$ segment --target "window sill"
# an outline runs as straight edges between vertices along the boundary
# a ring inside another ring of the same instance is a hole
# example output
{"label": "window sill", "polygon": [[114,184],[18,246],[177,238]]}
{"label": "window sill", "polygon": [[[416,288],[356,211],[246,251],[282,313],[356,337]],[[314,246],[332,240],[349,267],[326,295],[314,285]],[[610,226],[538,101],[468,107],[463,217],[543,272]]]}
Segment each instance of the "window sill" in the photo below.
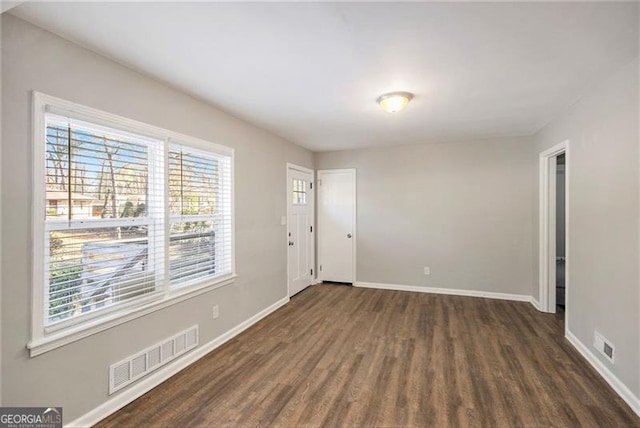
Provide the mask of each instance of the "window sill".
{"label": "window sill", "polygon": [[182,289],[177,289],[169,293],[166,298],[123,311],[113,313],[100,318],[37,338],[32,339],[27,345],[32,358],[47,352],[132,320],[205,293],[231,284],[235,283],[236,273],[213,282],[207,282]]}

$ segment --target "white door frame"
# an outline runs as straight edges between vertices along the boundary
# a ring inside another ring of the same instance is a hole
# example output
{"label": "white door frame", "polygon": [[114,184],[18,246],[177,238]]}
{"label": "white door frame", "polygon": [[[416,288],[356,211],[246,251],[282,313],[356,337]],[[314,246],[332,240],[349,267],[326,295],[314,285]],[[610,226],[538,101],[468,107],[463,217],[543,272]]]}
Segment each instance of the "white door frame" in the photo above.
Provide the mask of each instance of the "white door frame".
{"label": "white door frame", "polygon": [[570,171],[569,140],[566,140],[540,153],[539,158],[539,308],[542,312],[555,313],[556,265],[556,241],[555,237],[556,229],[556,198],[556,159],[558,155],[565,153],[565,266],[565,331],[568,331],[569,297],[569,265],[571,260],[569,256],[569,227]]}
{"label": "white door frame", "polygon": [[[341,169],[333,169],[317,170],[317,180],[321,188],[322,176],[331,173],[336,173],[353,172],[354,205],[353,216],[352,220],[353,224],[353,242],[352,246],[353,262],[353,271],[352,276],[353,280],[352,284],[355,285],[357,281],[357,239],[358,235],[357,224],[357,168],[345,168]],[[317,277],[319,281],[322,281],[322,272],[320,268],[322,264],[322,255],[321,246],[322,234],[318,232],[318,253],[317,264],[318,268]],[[320,213],[318,213],[318,229],[322,229],[322,221]],[[319,188],[318,194],[319,196],[320,189]]]}
{"label": "white door frame", "polygon": [[315,171],[311,169],[291,163],[287,162],[286,167],[286,183],[285,187],[286,199],[286,216],[285,239],[287,255],[286,271],[287,283],[287,296],[290,297],[289,270],[289,253],[288,249],[289,233],[289,220],[290,214],[291,196],[289,192],[289,188],[291,180],[290,173],[291,170],[295,170],[311,174],[309,205],[309,208],[311,212],[310,220],[310,224],[313,230],[308,244],[311,246],[311,265],[314,271],[311,280],[311,285],[315,283],[315,278],[319,277],[316,271],[315,244],[316,227],[315,222],[316,215],[315,208],[315,193],[316,189],[315,180]]}

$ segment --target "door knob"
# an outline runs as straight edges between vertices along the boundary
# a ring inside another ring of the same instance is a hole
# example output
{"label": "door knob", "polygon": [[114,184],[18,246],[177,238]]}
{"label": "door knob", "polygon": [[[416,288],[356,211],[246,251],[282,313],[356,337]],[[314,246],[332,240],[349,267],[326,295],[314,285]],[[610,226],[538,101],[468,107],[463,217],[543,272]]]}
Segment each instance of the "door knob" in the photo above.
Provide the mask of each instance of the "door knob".
{"label": "door knob", "polygon": [[288,244],[289,246],[293,246],[294,244],[294,242],[293,241],[289,241]]}
{"label": "door knob", "polygon": [[347,238],[350,238],[348,239],[352,238],[352,234],[350,233],[348,233],[347,236]]}

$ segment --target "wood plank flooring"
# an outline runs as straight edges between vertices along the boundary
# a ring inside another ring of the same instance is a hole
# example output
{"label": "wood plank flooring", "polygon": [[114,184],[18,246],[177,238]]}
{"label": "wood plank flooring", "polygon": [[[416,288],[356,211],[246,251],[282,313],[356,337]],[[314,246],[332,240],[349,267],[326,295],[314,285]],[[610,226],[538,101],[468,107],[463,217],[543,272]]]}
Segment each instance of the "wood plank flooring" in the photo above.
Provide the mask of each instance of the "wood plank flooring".
{"label": "wood plank flooring", "polygon": [[99,427],[133,427],[150,426],[173,427],[255,426],[338,427],[426,427],[499,427],[540,426],[571,427],[640,426],[640,420],[563,337],[562,319],[537,312],[530,304],[477,298],[378,290],[324,284],[310,287],[293,298],[290,303],[148,393],[101,422]]}

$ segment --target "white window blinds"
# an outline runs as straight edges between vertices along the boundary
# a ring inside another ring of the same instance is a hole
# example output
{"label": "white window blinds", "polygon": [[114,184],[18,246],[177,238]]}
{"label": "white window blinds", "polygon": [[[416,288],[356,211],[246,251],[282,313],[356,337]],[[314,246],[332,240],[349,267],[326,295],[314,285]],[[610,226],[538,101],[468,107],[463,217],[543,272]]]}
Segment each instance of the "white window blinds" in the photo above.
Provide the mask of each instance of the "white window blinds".
{"label": "white window blinds", "polygon": [[232,257],[231,172],[231,160],[230,156],[208,153],[183,145],[171,144],[169,151],[170,248],[170,278],[172,286],[180,286],[205,278],[212,278],[232,273]]}
{"label": "white window blinds", "polygon": [[168,139],[154,138],[57,114],[45,113],[44,177],[45,187],[43,220],[44,274],[44,330],[54,330],[114,311],[168,297],[172,288],[198,284],[233,273],[232,212],[232,156],[182,144],[169,144]]}

